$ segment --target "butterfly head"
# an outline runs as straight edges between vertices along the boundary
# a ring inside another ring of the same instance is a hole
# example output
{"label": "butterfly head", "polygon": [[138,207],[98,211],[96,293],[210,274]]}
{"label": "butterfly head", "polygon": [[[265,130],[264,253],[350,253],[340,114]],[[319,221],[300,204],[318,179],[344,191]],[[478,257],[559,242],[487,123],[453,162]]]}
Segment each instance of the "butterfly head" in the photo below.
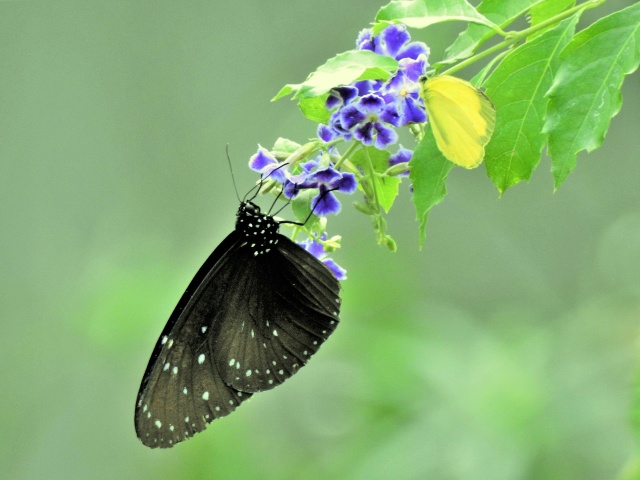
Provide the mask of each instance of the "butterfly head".
{"label": "butterfly head", "polygon": [[242,202],[237,213],[236,229],[244,238],[244,246],[248,248],[252,251],[254,256],[266,254],[270,252],[278,242],[278,230],[279,224],[272,216],[262,213],[259,207],[250,201],[248,202]]}

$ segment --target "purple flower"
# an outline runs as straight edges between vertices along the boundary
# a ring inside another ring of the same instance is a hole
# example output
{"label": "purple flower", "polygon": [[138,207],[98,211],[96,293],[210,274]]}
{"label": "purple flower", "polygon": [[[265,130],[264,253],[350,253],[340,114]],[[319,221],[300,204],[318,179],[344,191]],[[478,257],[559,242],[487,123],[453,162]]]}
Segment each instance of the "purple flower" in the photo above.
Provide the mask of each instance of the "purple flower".
{"label": "purple flower", "polygon": [[396,132],[388,124],[396,126],[400,124],[400,117],[397,111],[393,105],[386,105],[384,99],[378,95],[374,94],[369,94],[362,97],[358,100],[348,105],[340,110],[340,126],[352,132],[354,137],[365,145],[373,145],[379,149],[383,149],[387,146],[396,142],[398,137]]}
{"label": "purple flower", "polygon": [[426,110],[423,102],[419,95],[420,84],[418,80],[423,73],[427,65],[426,56],[420,55],[416,60],[406,58],[399,61],[400,68],[382,88],[381,93],[387,104],[393,105],[398,113],[400,120],[400,125],[404,126],[411,123],[422,123],[426,121]]}
{"label": "purple flower", "polygon": [[249,167],[253,170],[259,172],[263,178],[272,178],[280,183],[284,183],[286,179],[287,167],[277,161],[267,150],[262,147],[259,147],[258,152],[251,157],[249,161]]}
{"label": "purple flower", "polygon": [[354,175],[348,172],[342,173],[335,169],[332,165],[326,166],[320,166],[320,160],[320,156],[313,160],[302,165],[302,170],[299,174],[291,175],[285,182],[283,187],[284,195],[288,198],[293,198],[299,194],[303,189],[318,188],[318,194],[313,197],[311,204],[312,209],[314,213],[320,216],[325,216],[329,214],[337,214],[341,209],[341,204],[332,192],[337,191],[349,194],[354,192],[357,187],[357,182]]}
{"label": "purple flower", "polygon": [[379,80],[364,80],[356,82],[352,85],[336,87],[329,94],[326,103],[327,110],[334,110],[327,125],[318,125],[317,136],[324,141],[329,142],[339,138],[348,141],[354,138],[366,145],[373,145],[380,150],[397,141],[398,136],[393,128],[426,121],[426,110],[419,94],[420,85],[419,79],[428,65],[427,58],[430,50],[423,42],[410,42],[410,37],[405,25],[395,24],[387,27],[378,35],[373,38],[371,29],[365,29],[360,32],[356,41],[357,48],[361,50],[369,50],[381,55],[391,56],[399,61],[399,69],[386,83]]}
{"label": "purple flower", "polygon": [[339,134],[336,129],[332,128],[332,125],[319,124],[317,128],[317,134],[318,138],[319,138],[325,142],[329,142],[337,138]]}
{"label": "purple flower", "polygon": [[360,50],[369,50],[381,55],[386,55],[399,60],[406,58],[417,59],[422,53],[426,58],[429,54],[429,48],[422,42],[410,42],[410,36],[405,25],[401,24],[394,24],[387,27],[378,35],[373,38],[371,29],[365,29],[360,32],[356,41],[356,47]]}
{"label": "purple flower", "polygon": [[330,214],[337,214],[341,209],[341,204],[332,192],[337,191],[349,194],[354,192],[357,187],[357,182],[354,174],[346,172],[342,174],[330,166],[319,169],[307,176],[306,181],[318,188],[318,194],[312,200],[312,208],[315,214],[322,216]]}
{"label": "purple flower", "polygon": [[[303,248],[321,261],[333,274],[337,280],[346,280],[346,270],[341,267],[332,259],[328,258],[323,246],[318,240],[309,238],[309,239],[297,243]],[[322,233],[321,240],[326,240],[326,233]]]}
{"label": "purple flower", "polygon": [[340,116],[341,109],[337,109],[331,116],[328,125],[319,125],[317,132],[318,137],[327,142],[342,137],[346,141],[350,140],[353,135],[348,129],[343,126]]}
{"label": "purple flower", "polygon": [[[413,151],[405,148],[401,144],[396,153],[390,156],[388,160],[388,164],[390,167],[401,163],[406,163],[410,161],[412,157]],[[409,171],[397,175],[405,177],[409,175]]]}
{"label": "purple flower", "polygon": [[359,95],[361,96],[365,95],[369,93],[376,92],[384,83],[380,80],[363,80],[355,83],[354,86],[357,90]]}
{"label": "purple flower", "polygon": [[326,105],[327,109],[331,110],[338,107],[348,104],[352,100],[357,97],[359,93],[357,88],[353,86],[339,86],[341,87],[336,87],[331,90],[328,97],[326,101]]}
{"label": "purple flower", "polygon": [[356,40],[356,48],[359,50],[366,50],[375,51],[375,45],[373,39],[372,28],[367,28],[360,31]]}

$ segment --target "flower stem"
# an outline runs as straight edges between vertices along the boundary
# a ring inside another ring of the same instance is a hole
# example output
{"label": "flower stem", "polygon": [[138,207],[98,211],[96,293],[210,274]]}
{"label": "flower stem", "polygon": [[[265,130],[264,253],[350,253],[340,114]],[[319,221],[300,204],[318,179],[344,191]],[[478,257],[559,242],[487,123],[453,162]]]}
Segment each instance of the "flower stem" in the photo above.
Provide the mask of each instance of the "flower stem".
{"label": "flower stem", "polygon": [[490,55],[496,52],[519,42],[525,38],[535,33],[561,21],[573,15],[578,12],[598,7],[604,4],[608,0],[590,0],[586,2],[569,9],[531,27],[517,32],[508,32],[507,37],[505,40],[475,55],[474,55],[441,73],[443,75],[450,75]]}

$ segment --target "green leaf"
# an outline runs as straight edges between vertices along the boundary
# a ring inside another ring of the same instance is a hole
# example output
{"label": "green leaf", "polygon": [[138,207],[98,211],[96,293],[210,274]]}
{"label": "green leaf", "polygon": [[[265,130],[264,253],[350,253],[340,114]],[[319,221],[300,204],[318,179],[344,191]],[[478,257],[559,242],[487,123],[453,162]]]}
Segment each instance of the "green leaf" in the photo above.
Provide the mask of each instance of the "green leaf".
{"label": "green leaf", "polygon": [[413,187],[413,201],[416,209],[417,219],[420,225],[419,230],[419,245],[423,245],[426,239],[426,224],[430,209],[441,202],[446,194],[446,188],[445,181],[454,164],[444,157],[437,146],[430,127],[428,127],[425,136],[415,149],[410,162],[410,177]]}
{"label": "green leaf", "polygon": [[398,69],[398,62],[391,57],[380,55],[368,50],[352,50],[341,53],[330,59],[311,73],[302,84],[289,84],[282,88],[272,100],[273,101],[293,93],[293,98],[309,98],[324,95],[336,86],[347,85],[362,80],[385,80]]}
{"label": "green leaf", "polygon": [[327,94],[309,98],[303,98],[299,101],[298,105],[303,114],[309,119],[317,123],[328,124],[331,114],[331,113],[326,107],[326,100],[328,96]]}
{"label": "green leaf", "polygon": [[[294,215],[298,222],[302,222],[309,218],[311,211],[311,203],[313,198],[318,194],[318,190],[314,189],[304,189],[291,201],[291,208]],[[312,215],[310,219],[305,226],[310,230],[314,223],[318,221],[318,217],[316,215]]]}
{"label": "green leaf", "polygon": [[434,24],[450,21],[463,21],[483,24],[493,28],[495,25],[481,14],[465,0],[400,0],[393,1],[381,8],[376,15],[376,22],[387,21],[393,21],[402,23],[412,28],[424,28]]}
{"label": "green leaf", "polygon": [[[576,4],[576,0],[546,0],[531,8],[530,13],[530,25],[533,26],[537,25],[567,10]],[[536,32],[527,39],[530,40],[555,27],[556,23]]]}
{"label": "green leaf", "polygon": [[491,72],[495,64],[499,63],[509,52],[505,51],[491,59],[479,72],[470,79],[470,83],[475,86],[479,87],[483,85],[489,72]]}
{"label": "green leaf", "polygon": [[[375,173],[380,174],[385,172],[388,168],[388,160],[390,156],[389,152],[385,150],[379,150],[374,147],[365,147],[355,152],[350,159],[353,164],[360,166],[365,172],[369,172],[368,162],[371,161]],[[398,194],[399,186],[401,179],[397,177],[374,175],[373,181],[376,191],[376,196],[380,204],[387,213],[390,210]]]}
{"label": "green leaf", "polygon": [[273,154],[277,157],[281,157],[285,158],[296,151],[301,145],[294,141],[287,139],[283,137],[278,137],[272,149]]}
{"label": "green leaf", "polygon": [[548,94],[550,100],[544,131],[549,134],[548,152],[552,159],[552,170],[556,190],[575,167],[577,153],[582,150],[592,151],[602,144],[612,118],[619,112],[622,103],[621,88],[624,77],[637,69],[640,62],[640,2],[601,19],[576,35],[560,54],[561,63],[553,84]]}
{"label": "green leaf", "polygon": [[299,91],[302,86],[302,84],[288,84],[281,88],[281,89],[271,100],[272,102],[289,95],[294,94],[298,91]]}
{"label": "green leaf", "polygon": [[576,15],[567,19],[555,28],[512,51],[498,66],[485,82],[487,96],[492,100],[497,111],[496,123],[493,136],[485,151],[485,162],[488,175],[502,196],[507,189],[523,180],[528,180],[540,161],[542,151],[546,142],[546,135],[541,133],[548,100],[545,95],[552,83],[560,61],[559,54],[572,38],[578,18]]}
{"label": "green leaf", "polygon": [[[470,24],[465,31],[460,34],[456,40],[445,52],[445,56],[444,60],[434,65],[436,69],[443,65],[449,64],[468,57],[474,54],[477,48],[490,38],[494,36],[495,32],[490,28],[484,25],[478,24]],[[541,2],[543,0],[512,0],[508,1],[500,0],[485,0],[478,6],[477,11],[481,13],[487,18],[504,29],[505,28],[529,10],[533,6]]]}

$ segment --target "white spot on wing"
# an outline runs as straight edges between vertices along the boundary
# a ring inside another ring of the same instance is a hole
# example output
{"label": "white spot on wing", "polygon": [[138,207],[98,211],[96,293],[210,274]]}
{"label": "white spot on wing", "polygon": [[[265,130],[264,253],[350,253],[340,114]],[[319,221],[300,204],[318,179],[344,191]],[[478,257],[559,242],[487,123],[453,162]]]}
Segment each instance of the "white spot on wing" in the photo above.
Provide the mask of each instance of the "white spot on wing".
{"label": "white spot on wing", "polygon": [[203,364],[205,359],[205,355],[206,354],[202,353],[198,356],[198,362],[199,364]]}
{"label": "white spot on wing", "polygon": [[209,397],[209,392],[207,391],[205,391],[202,396],[202,399],[206,401],[208,401]]}

